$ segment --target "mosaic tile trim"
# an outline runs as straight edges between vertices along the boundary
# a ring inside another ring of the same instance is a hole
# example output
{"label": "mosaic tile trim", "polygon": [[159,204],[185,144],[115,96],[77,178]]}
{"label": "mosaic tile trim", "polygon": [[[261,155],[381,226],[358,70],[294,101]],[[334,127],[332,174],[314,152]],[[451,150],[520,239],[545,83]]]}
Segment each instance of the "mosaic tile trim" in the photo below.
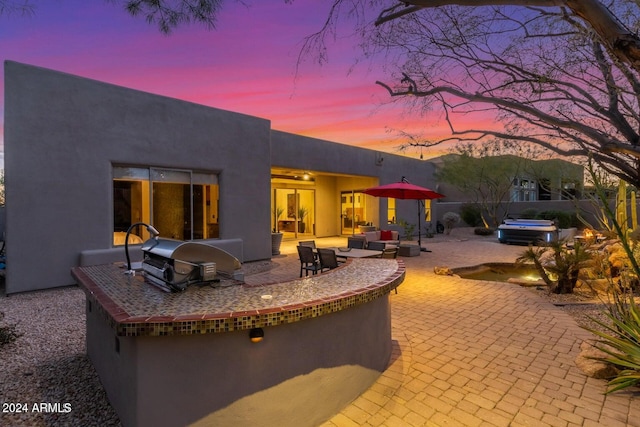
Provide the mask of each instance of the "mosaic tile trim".
{"label": "mosaic tile trim", "polygon": [[[249,286],[229,281],[216,286],[190,286],[182,293],[167,293],[146,282],[143,275],[127,276],[119,265],[104,265],[72,268],[72,274],[84,291],[92,310],[98,310],[118,336],[158,336],[218,333],[291,323],[340,311],[384,296],[401,284],[405,277],[405,266],[403,260],[391,259],[355,259],[342,267],[323,274],[281,283]],[[264,299],[263,295],[270,295],[271,299]]]}

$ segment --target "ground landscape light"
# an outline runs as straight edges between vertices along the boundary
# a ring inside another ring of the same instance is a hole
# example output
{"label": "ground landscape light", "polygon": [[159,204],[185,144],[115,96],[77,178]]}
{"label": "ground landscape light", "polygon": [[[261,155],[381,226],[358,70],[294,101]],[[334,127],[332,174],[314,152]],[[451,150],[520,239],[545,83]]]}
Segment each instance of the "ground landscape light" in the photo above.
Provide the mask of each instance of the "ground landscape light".
{"label": "ground landscape light", "polygon": [[264,332],[262,328],[252,328],[249,333],[250,339],[252,343],[258,343],[262,341],[264,337]]}

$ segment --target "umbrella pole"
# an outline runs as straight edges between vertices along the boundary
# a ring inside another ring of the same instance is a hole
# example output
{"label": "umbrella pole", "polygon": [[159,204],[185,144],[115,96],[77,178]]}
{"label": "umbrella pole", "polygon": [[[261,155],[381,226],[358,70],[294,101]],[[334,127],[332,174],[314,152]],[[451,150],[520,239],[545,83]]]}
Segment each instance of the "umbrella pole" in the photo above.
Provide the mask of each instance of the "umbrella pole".
{"label": "umbrella pole", "polygon": [[422,201],[418,199],[418,218],[419,234],[418,238],[419,250],[422,252],[431,252],[431,251],[427,249],[422,247],[421,242],[421,209]]}
{"label": "umbrella pole", "polygon": [[422,251],[421,240],[421,217],[420,200],[417,200],[418,208],[418,225],[419,229],[418,240],[419,250]]}

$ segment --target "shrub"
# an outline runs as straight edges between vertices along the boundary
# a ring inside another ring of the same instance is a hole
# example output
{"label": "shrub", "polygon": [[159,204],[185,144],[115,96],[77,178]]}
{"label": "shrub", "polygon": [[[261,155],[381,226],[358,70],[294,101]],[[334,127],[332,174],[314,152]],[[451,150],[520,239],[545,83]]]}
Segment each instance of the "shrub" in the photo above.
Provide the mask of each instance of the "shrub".
{"label": "shrub", "polygon": [[493,235],[495,231],[493,228],[479,227],[478,227],[474,229],[474,234],[478,235],[485,236]]}
{"label": "shrub", "polygon": [[572,227],[576,227],[578,222],[577,215],[563,211],[555,210],[548,210],[540,212],[537,216],[537,219],[554,220],[558,220],[558,228],[564,229]]}
{"label": "shrub", "polygon": [[591,319],[604,329],[586,328],[599,337],[596,347],[608,355],[597,359],[612,364],[622,369],[615,377],[609,381],[607,393],[611,393],[632,386],[640,385],[640,309],[634,301],[633,295],[629,293],[614,294],[614,304],[610,305],[606,313],[611,323],[605,323],[593,318]]}
{"label": "shrub", "polygon": [[483,224],[482,220],[481,209],[479,205],[471,203],[466,203],[461,205],[460,210],[460,215],[463,221],[468,225],[472,227],[476,227]]}
{"label": "shrub", "polygon": [[398,224],[403,228],[404,232],[404,239],[408,241],[412,241],[416,225],[412,223],[410,223],[403,219],[399,219]]}
{"label": "shrub", "polygon": [[563,241],[554,241],[545,246],[540,246],[536,248],[531,246],[517,258],[517,263],[532,262],[543,280],[549,287],[550,292],[558,294],[563,294],[572,293],[576,285],[581,269],[589,264],[592,256],[585,246],[577,242],[572,249],[565,246]]}
{"label": "shrub", "polygon": [[535,219],[538,215],[538,211],[535,209],[531,208],[523,210],[520,214],[519,217],[523,219]]}
{"label": "shrub", "polygon": [[[592,319],[605,330],[588,329],[600,338],[596,346],[608,356],[598,359],[611,363],[623,369],[608,383],[609,388],[606,393],[611,393],[615,391],[640,384],[640,309],[635,301],[630,284],[622,275],[618,287],[612,287],[614,302],[608,306],[606,312],[609,322],[602,322]],[[598,197],[602,203],[605,223],[610,223],[618,236],[621,245],[626,253],[631,265],[631,273],[628,278],[635,283],[640,275],[640,266],[637,261],[634,253],[633,244],[618,222],[615,214],[608,204],[607,193],[605,188],[589,163],[589,173],[594,181]]]}
{"label": "shrub", "polygon": [[445,230],[444,233],[446,234],[450,234],[451,230],[453,229],[455,225],[459,223],[461,219],[460,215],[454,212],[446,212],[443,216],[442,220],[444,225]]}

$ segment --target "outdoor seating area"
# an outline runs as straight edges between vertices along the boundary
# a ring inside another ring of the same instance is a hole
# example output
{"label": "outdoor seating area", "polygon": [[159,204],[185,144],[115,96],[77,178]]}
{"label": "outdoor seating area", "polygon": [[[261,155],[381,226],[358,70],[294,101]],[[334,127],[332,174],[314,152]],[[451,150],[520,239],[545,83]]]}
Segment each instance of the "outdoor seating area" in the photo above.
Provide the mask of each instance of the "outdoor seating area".
{"label": "outdoor seating area", "polygon": [[314,275],[337,268],[349,258],[373,258],[396,259],[401,252],[399,247],[395,245],[387,246],[383,243],[374,241],[368,244],[365,249],[363,239],[355,239],[348,237],[346,247],[338,247],[334,246],[328,247],[317,247],[315,240],[304,240],[298,241],[296,247],[300,264],[300,277],[308,276],[310,272]]}
{"label": "outdoor seating area", "polygon": [[[399,232],[391,230],[378,230],[376,231],[368,231],[360,234],[356,234],[347,238],[347,247],[354,249],[362,249],[382,252],[379,256],[383,258],[410,257],[419,256],[422,251],[427,252],[431,252],[422,247],[421,242],[407,242],[401,243],[399,237]],[[300,244],[304,244],[301,240]]]}

